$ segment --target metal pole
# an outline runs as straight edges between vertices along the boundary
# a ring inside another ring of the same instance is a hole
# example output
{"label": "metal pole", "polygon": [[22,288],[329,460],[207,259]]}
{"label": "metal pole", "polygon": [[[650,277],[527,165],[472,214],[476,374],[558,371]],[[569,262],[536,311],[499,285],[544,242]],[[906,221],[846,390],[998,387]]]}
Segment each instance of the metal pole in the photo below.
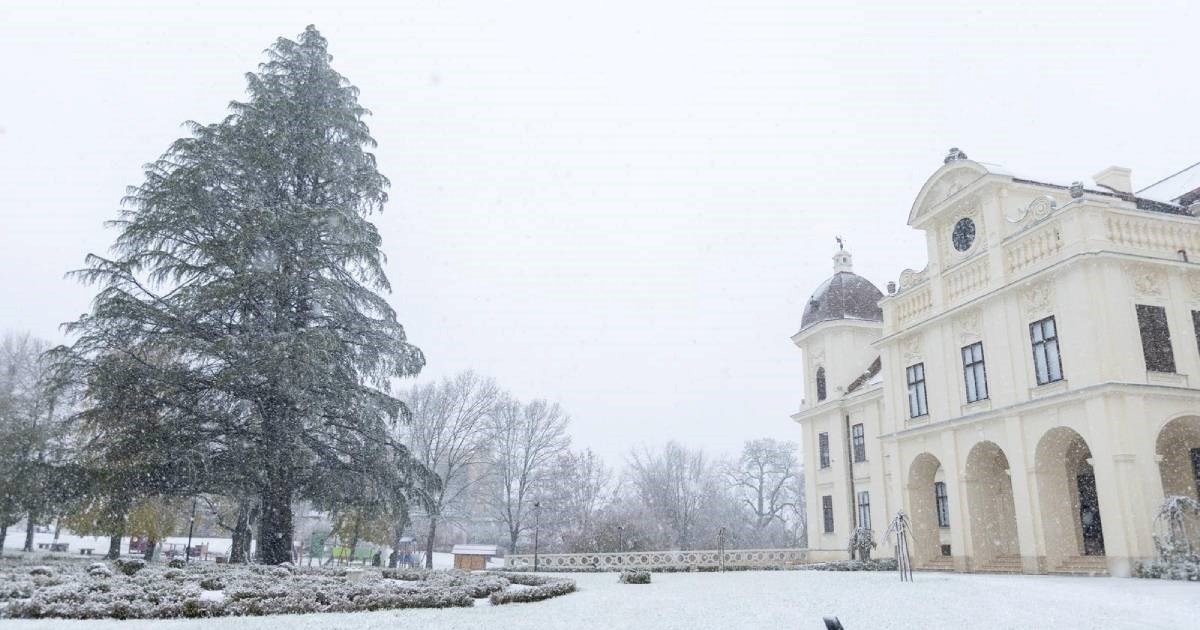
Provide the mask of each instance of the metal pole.
{"label": "metal pole", "polygon": [[535,513],[534,551],[534,572],[538,572],[538,537],[540,525],[540,501],[534,503]]}
{"label": "metal pole", "polygon": [[192,506],[191,515],[189,519],[189,529],[187,546],[185,548],[185,564],[190,562],[190,550],[192,545],[192,541],[194,529],[194,525],[197,503],[197,498],[194,496]]}

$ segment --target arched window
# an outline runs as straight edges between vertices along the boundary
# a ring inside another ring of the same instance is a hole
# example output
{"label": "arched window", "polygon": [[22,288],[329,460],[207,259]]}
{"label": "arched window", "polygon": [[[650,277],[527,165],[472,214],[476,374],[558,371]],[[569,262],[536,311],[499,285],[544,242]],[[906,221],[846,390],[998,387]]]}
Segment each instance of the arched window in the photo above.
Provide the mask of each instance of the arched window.
{"label": "arched window", "polygon": [[827,395],[825,371],[823,367],[818,367],[816,374],[816,380],[817,398],[818,402],[825,400]]}

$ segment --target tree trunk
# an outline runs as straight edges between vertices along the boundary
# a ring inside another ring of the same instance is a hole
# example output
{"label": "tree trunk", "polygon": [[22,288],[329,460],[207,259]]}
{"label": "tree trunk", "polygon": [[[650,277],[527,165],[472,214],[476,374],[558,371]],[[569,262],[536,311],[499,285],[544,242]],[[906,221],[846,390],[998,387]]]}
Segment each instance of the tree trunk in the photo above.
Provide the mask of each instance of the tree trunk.
{"label": "tree trunk", "polygon": [[251,530],[249,509],[244,505],[240,505],[235,526],[232,532],[230,555],[228,561],[232,564],[243,564],[247,562],[250,545]]}
{"label": "tree trunk", "polygon": [[122,541],[122,535],[120,533],[110,536],[109,549],[104,559],[114,560],[120,557]]}
{"label": "tree trunk", "polygon": [[27,519],[26,534],[23,549],[26,552],[32,552],[33,550],[34,529],[35,525],[33,514],[29,514]]}
{"label": "tree trunk", "polygon": [[148,537],[146,544],[144,555],[144,560],[147,562],[153,562],[157,548],[157,540]]}
{"label": "tree trunk", "polygon": [[289,482],[277,466],[268,466],[267,483],[262,496],[262,512],[260,519],[258,554],[259,561],[264,564],[275,565],[292,561],[293,524],[292,519],[292,489]]}
{"label": "tree trunk", "polygon": [[359,541],[361,533],[361,510],[356,510],[355,514],[355,518],[350,545],[350,561],[351,565],[356,557],[357,545]]}
{"label": "tree trunk", "polygon": [[427,569],[433,569],[433,561],[432,556],[434,549],[435,540],[437,528],[437,520],[435,516],[431,514],[430,517],[430,523],[428,535],[426,543],[425,565]]}
{"label": "tree trunk", "polygon": [[515,554],[517,553],[517,541],[519,537],[519,530],[515,530],[510,528],[510,553]]}
{"label": "tree trunk", "polygon": [[0,555],[2,555],[7,534],[8,525],[4,525],[3,527],[0,527]]}
{"label": "tree trunk", "polygon": [[388,568],[395,568],[398,566],[400,554],[401,540],[403,532],[402,529],[397,527],[394,532],[391,554],[389,555]]}

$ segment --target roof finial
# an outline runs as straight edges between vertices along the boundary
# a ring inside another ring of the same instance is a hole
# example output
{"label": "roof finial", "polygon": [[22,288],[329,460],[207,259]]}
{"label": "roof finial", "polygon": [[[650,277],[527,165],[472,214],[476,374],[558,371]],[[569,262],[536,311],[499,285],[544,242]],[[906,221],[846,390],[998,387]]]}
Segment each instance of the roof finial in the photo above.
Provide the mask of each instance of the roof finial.
{"label": "roof finial", "polygon": [[838,244],[838,249],[833,256],[834,266],[834,272],[848,272],[852,271],[852,257],[850,252],[845,250],[844,243],[844,239],[840,236],[836,236],[835,239]]}
{"label": "roof finial", "polygon": [[964,160],[968,159],[966,153],[956,147],[952,147],[949,151],[947,156],[944,159],[944,164],[948,164],[953,161]]}

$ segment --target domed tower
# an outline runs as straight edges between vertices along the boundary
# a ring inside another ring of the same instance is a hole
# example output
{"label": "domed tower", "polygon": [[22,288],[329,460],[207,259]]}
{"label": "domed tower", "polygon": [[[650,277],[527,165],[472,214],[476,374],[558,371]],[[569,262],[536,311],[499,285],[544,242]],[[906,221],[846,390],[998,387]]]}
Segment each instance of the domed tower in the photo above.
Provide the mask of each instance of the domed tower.
{"label": "domed tower", "polygon": [[833,275],[817,287],[805,304],[800,329],[791,339],[805,354],[805,407],[817,405],[839,396],[870,367],[878,354],[871,344],[880,337],[883,317],[879,302],[884,295],[873,283],[853,272],[851,253],[843,248],[839,238],[839,248],[833,256]]}

